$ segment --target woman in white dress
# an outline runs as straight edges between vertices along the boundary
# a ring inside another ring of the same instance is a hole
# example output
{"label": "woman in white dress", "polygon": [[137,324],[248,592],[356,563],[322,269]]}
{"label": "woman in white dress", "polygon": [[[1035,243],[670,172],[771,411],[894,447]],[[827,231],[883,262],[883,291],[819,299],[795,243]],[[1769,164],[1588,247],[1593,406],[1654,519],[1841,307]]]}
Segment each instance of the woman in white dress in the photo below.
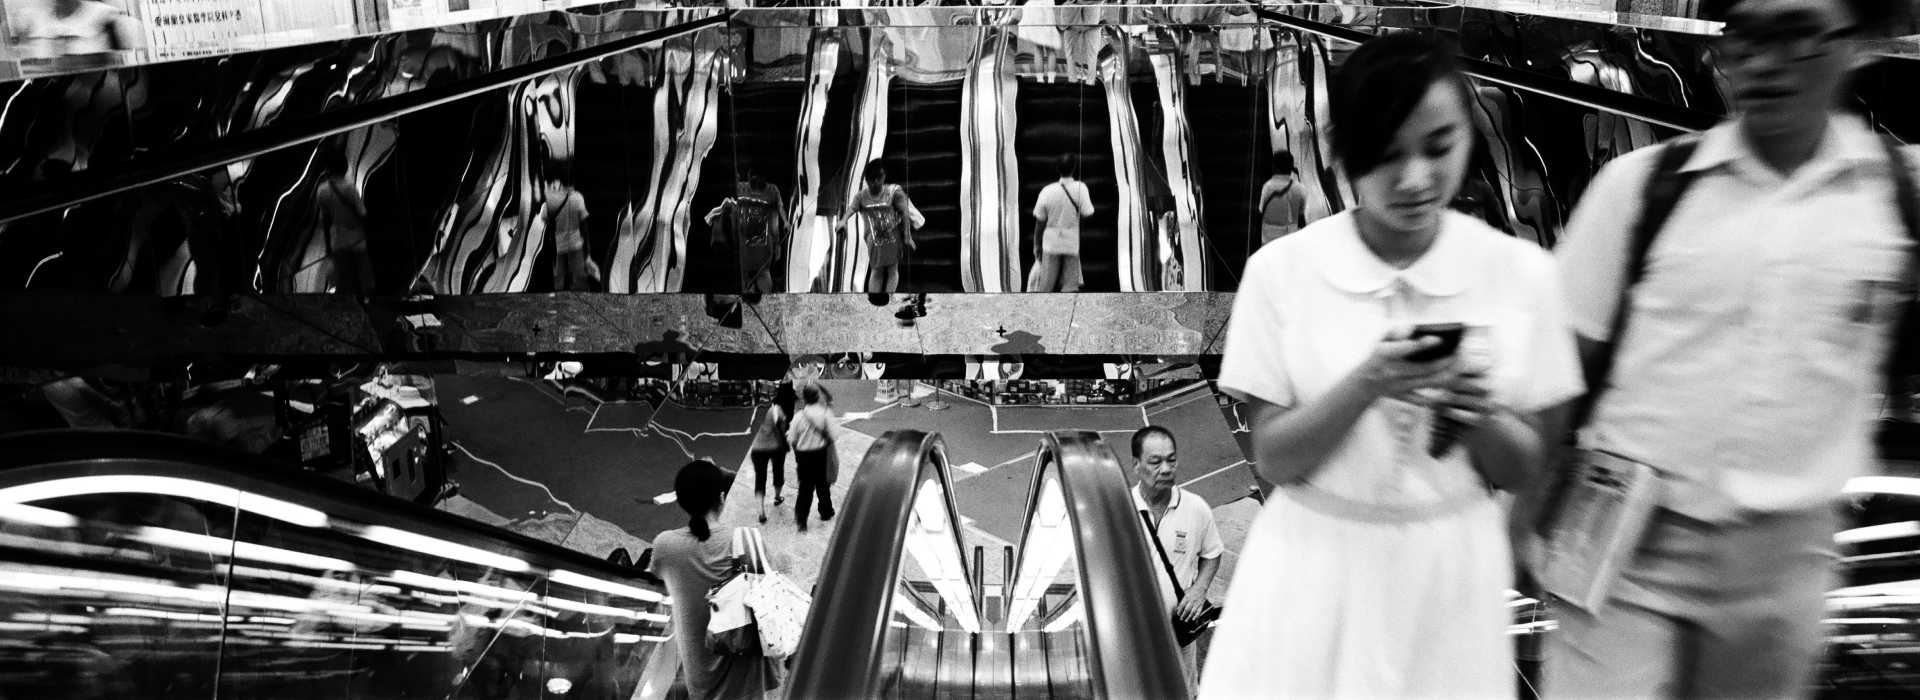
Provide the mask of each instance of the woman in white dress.
{"label": "woman in white dress", "polygon": [[[1558,407],[1583,391],[1575,350],[1561,311],[1554,265],[1544,251],[1446,208],[1461,184],[1475,140],[1465,85],[1449,48],[1415,34],[1377,38],[1354,52],[1335,76],[1329,93],[1335,152],[1354,184],[1359,206],[1281,238],[1252,256],[1229,326],[1219,385],[1252,408],[1252,437],[1261,474],[1279,486],[1250,529],[1203,675],[1200,697],[1419,698],[1512,698],[1516,688],[1506,602],[1512,567],[1498,490],[1516,488],[1538,470]],[[1425,363],[1408,358],[1444,345],[1433,336],[1409,337],[1414,324],[1467,323],[1469,330],[1459,351]],[[1457,423],[1456,442],[1432,457],[1436,412]]]}

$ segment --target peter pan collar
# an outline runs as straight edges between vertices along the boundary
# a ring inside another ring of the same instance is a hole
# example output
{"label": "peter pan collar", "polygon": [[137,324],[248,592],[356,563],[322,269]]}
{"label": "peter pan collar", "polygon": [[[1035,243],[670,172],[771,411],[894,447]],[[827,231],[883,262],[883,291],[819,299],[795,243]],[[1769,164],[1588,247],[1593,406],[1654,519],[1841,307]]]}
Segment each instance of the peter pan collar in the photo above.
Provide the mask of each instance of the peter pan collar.
{"label": "peter pan collar", "polygon": [[1437,297],[1458,295],[1467,288],[1473,269],[1471,232],[1459,225],[1460,214],[1450,211],[1443,213],[1440,231],[1433,245],[1412,265],[1404,269],[1396,268],[1382,260],[1361,240],[1356,216],[1350,211],[1342,214],[1349,218],[1348,225],[1331,237],[1315,262],[1325,280],[1335,288],[1351,294],[1376,295],[1389,292],[1399,282],[1424,295]]}

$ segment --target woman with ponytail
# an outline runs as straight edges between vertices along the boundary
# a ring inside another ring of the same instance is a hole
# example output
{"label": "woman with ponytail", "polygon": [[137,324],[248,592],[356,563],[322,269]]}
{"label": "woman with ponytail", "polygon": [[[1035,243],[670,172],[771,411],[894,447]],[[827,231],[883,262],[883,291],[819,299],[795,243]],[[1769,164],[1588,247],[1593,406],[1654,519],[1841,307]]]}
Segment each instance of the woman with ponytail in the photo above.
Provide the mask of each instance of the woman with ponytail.
{"label": "woman with ponytail", "polygon": [[759,655],[719,655],[708,649],[705,638],[710,613],[705,601],[709,590],[730,578],[735,566],[732,550],[733,528],[721,525],[721,514],[733,476],[706,459],[690,462],[678,472],[673,487],[679,506],[690,516],[686,527],[660,533],[653,541],[651,571],[665,581],[672,600],[673,634],[684,671],[688,697],[697,700],[757,698],[779,685],[779,678],[765,672],[776,665],[765,663]]}

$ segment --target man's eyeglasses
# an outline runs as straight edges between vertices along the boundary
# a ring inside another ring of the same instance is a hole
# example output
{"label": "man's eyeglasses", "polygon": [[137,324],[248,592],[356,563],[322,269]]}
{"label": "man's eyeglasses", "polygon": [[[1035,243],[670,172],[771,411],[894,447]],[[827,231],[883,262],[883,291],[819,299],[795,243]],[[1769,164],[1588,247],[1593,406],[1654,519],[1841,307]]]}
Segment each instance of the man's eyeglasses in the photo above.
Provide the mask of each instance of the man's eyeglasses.
{"label": "man's eyeglasses", "polygon": [[1714,48],[1725,57],[1737,60],[1751,59],[1762,52],[1769,52],[1782,59],[1793,61],[1810,60],[1826,54],[1834,41],[1850,37],[1858,33],[1858,27],[1847,27],[1825,31],[1810,27],[1749,28],[1728,26],[1714,40]]}

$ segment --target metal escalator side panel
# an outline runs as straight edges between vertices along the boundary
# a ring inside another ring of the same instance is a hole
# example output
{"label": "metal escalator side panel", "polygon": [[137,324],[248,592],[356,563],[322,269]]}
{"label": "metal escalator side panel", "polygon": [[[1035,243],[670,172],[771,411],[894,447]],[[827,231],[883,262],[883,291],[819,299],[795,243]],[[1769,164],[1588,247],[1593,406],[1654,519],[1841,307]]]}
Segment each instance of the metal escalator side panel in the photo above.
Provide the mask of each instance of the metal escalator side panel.
{"label": "metal escalator side panel", "polygon": [[[1184,698],[1189,696],[1176,642],[1159,589],[1160,576],[1119,463],[1097,434],[1083,431],[1058,431],[1048,434],[1043,452],[1050,455],[1065,497],[1080,572],[1079,593],[1083,614],[1085,668],[1098,697]],[[1040,483],[1043,468],[1036,471],[1036,488]]]}
{"label": "metal escalator side panel", "polygon": [[656,117],[652,135],[653,150],[644,203],[622,213],[608,290],[615,293],[677,292],[682,288],[692,193],[698,182],[700,169],[715,138],[721,65],[719,44],[723,37],[719,32],[707,32],[667,43],[661,52],[662,80],[655,88],[653,111],[654,115],[682,114],[676,131],[676,120]]}
{"label": "metal escalator side panel", "polygon": [[1127,39],[1116,30],[1106,32],[1108,50],[1098,59],[1100,79],[1106,94],[1110,145],[1113,154],[1114,174],[1117,191],[1115,229],[1117,262],[1116,269],[1121,292],[1161,291],[1158,272],[1171,249],[1163,248],[1156,255],[1154,242],[1156,226],[1146,199],[1151,166],[1145,154],[1138,120],[1134,110],[1126,59]]}
{"label": "metal escalator side panel", "polygon": [[[867,453],[840,514],[840,521],[825,553],[813,603],[788,684],[787,698],[865,697],[914,685],[914,678],[885,677],[887,647],[900,634],[891,632],[897,588],[918,508],[926,508],[925,488],[934,486],[950,541],[936,544],[950,547],[955,562],[961,562],[960,518],[953,502],[952,482],[940,437],[912,430],[888,431]],[[975,584],[963,565],[955,570],[959,586],[970,592]],[[971,596],[941,596],[949,604],[971,603]],[[902,666],[917,657],[909,646]],[[977,611],[968,612],[977,621]]]}
{"label": "metal escalator side panel", "polygon": [[1002,27],[981,27],[977,60],[964,79],[960,133],[962,140],[961,219],[961,265],[963,289],[968,292],[1002,293],[1022,290],[1019,257],[1019,215],[1018,160],[1014,148],[1017,120],[1014,109],[1018,87],[1012,70],[1010,33]]}
{"label": "metal escalator side panel", "polygon": [[787,271],[784,277],[787,292],[806,292],[811,290],[816,273],[823,266],[832,246],[832,219],[818,215],[819,202],[826,177],[826,164],[822,163],[820,137],[827,110],[829,95],[838,69],[842,48],[836,29],[822,28],[813,32],[808,62],[808,83],[794,137],[798,155],[796,163],[796,183],[789,220],[795,223],[789,237],[786,259]]}
{"label": "metal escalator side panel", "polygon": [[1202,231],[1204,219],[1203,202],[1199,192],[1200,183],[1192,165],[1193,139],[1186,115],[1184,83],[1179,66],[1179,42],[1166,42],[1168,48],[1149,52],[1158,96],[1158,105],[1164,127],[1160,135],[1166,180],[1175,204],[1174,228],[1170,232],[1181,255],[1183,273],[1180,283],[1183,290],[1206,290],[1208,261],[1205,238]]}

